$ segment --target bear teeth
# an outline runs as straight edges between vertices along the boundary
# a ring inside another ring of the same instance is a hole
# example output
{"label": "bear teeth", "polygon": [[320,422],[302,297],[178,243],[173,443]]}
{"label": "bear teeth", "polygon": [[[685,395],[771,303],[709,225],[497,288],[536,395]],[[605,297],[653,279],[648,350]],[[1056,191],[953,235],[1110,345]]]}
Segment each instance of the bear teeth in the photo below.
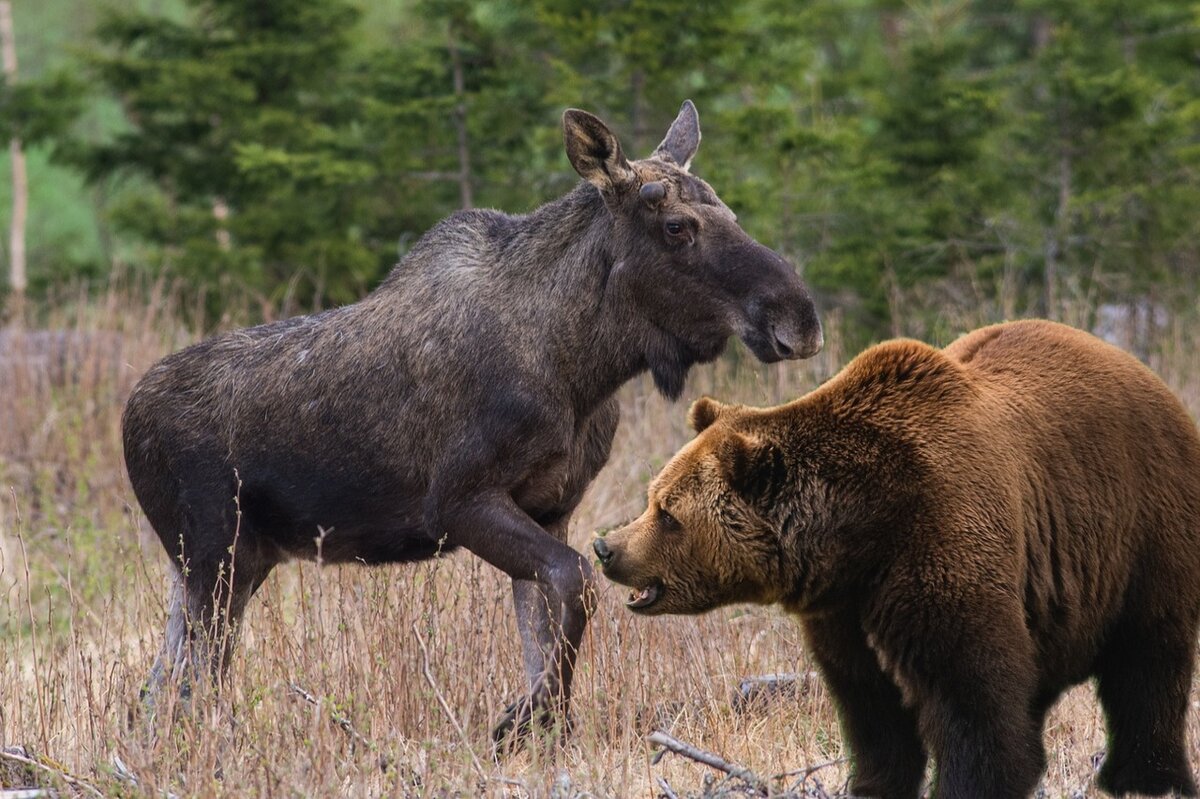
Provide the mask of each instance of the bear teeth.
{"label": "bear teeth", "polygon": [[648,606],[654,602],[658,597],[659,589],[657,583],[650,585],[643,589],[631,592],[630,596],[626,603],[629,608],[643,608]]}

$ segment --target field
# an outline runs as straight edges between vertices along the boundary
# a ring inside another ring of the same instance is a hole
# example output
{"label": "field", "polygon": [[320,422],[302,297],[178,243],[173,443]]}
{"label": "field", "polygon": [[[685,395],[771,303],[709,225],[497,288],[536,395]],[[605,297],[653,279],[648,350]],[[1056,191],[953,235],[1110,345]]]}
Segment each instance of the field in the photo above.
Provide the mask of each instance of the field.
{"label": "field", "polygon": [[[657,729],[755,772],[777,793],[837,796],[846,779],[845,754],[830,701],[813,671],[796,624],[773,608],[739,607],[696,618],[642,619],[623,609],[624,590],[606,583],[583,646],[574,702],[574,735],[559,752],[536,748],[493,761],[488,733],[492,720],[521,689],[520,659],[507,579],[467,553],[420,566],[371,568],[290,564],[277,569],[250,608],[227,694],[149,740],[126,722],[160,642],[167,589],[167,558],[134,503],[120,458],[119,421],[123,398],[146,366],[192,339],[176,296],[164,291],[146,298],[116,288],[101,298],[62,297],[43,327],[67,332],[57,344],[40,341],[52,357],[13,358],[23,333],[5,330],[0,363],[0,691],[0,787],[48,787],[66,796],[574,796],[741,795],[744,784],[675,754],[656,759],[646,735]],[[762,367],[739,349],[692,374],[684,401],[673,405],[656,396],[648,379],[635,381],[621,393],[623,418],[611,462],[593,485],[573,525],[571,543],[582,551],[593,531],[641,512],[646,481],[687,438],[685,404],[702,393],[761,405],[796,397],[832,374],[849,358],[837,314],[826,314],[828,347],[813,362]],[[1051,762],[1043,784],[1046,796],[1093,796],[1093,765],[1104,744],[1103,723],[1089,685],[1071,692],[1052,713],[1046,733]],[[1200,412],[1200,354],[1195,329],[1180,321],[1159,327],[1147,347],[1147,358],[1196,413]],[[743,678],[772,673],[801,674],[793,694],[736,710],[730,700]],[[1195,765],[1200,759],[1200,683],[1196,684],[1189,732]],[[957,317],[941,321],[950,336],[989,319]]]}

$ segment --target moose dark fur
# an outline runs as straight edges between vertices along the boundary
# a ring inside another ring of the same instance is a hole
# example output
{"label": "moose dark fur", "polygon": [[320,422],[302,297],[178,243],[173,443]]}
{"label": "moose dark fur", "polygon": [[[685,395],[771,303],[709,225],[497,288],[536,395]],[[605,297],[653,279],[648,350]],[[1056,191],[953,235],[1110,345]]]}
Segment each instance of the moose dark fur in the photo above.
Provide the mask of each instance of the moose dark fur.
{"label": "moose dark fur", "polygon": [[587,621],[592,572],[587,560],[565,543],[570,515],[608,456],[619,416],[614,391],[647,368],[663,395],[678,397],[690,366],[715,359],[734,333],[764,362],[812,356],[823,342],[813,302],[789,263],[748,236],[710,187],[687,171],[700,139],[697,112],[689,100],[650,159],[628,162],[616,137],[600,118],[569,109],[562,120],[568,159],[585,181],[569,194],[522,217],[491,211],[459,211],[431,229],[377,289],[357,304],[220,335],[167,357],[146,373],[129,400],[124,416],[124,453],[135,494],[178,571],[163,648],[147,686],[149,704],[172,675],[223,674],[245,605],[275,565],[293,558],[374,564],[418,561],[463,547],[512,577],[529,694],[508,708],[493,731],[497,741],[566,715],[576,652]]}

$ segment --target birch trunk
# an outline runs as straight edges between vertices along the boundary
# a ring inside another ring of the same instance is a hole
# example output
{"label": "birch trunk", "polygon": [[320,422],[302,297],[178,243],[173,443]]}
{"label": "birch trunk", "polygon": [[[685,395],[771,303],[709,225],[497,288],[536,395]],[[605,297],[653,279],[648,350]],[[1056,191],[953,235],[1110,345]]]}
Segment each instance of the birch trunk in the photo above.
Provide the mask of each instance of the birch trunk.
{"label": "birch trunk", "polygon": [[[24,154],[20,140],[14,137],[9,144],[12,167],[12,212],[10,229],[9,258],[10,268],[9,281],[17,306],[23,301],[27,286],[25,235],[28,200],[28,184]],[[15,45],[11,0],[0,0],[0,56],[7,82],[12,86],[17,80],[17,57]]]}

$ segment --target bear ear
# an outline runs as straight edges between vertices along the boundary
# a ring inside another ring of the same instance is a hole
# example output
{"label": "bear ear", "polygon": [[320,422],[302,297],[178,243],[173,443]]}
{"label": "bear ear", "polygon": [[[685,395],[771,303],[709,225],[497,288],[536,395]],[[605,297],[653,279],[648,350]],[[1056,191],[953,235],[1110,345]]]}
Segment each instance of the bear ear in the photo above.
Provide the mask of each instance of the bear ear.
{"label": "bear ear", "polygon": [[713,424],[727,407],[721,403],[707,396],[702,396],[693,403],[689,411],[688,418],[689,423],[696,433],[700,433]]}
{"label": "bear ear", "polygon": [[744,498],[752,501],[766,495],[776,495],[780,488],[778,484],[787,479],[787,472],[782,453],[778,446],[764,442],[738,432],[731,432],[716,449],[721,477],[733,490]]}

